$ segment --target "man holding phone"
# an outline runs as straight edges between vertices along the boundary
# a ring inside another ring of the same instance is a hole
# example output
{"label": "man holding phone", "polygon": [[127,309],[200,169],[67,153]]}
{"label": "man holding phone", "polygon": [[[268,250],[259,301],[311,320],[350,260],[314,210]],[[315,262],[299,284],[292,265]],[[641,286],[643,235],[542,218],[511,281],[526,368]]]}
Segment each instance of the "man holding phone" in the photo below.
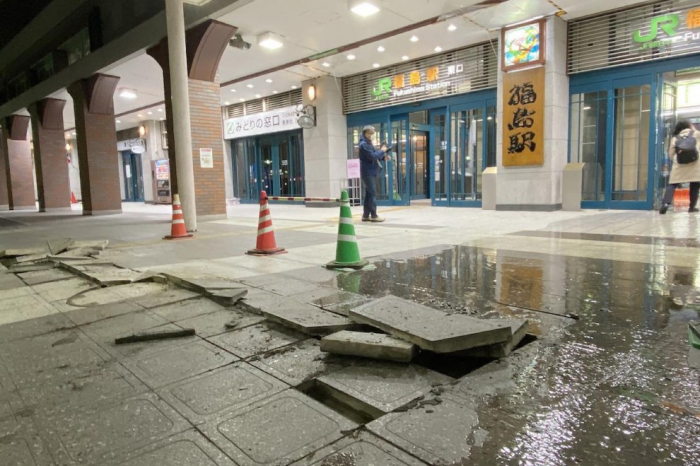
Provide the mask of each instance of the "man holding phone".
{"label": "man holding phone", "polygon": [[390,161],[391,157],[387,154],[388,148],[384,143],[379,150],[375,150],[372,140],[375,133],[374,127],[370,126],[365,126],[360,137],[359,146],[359,151],[361,174],[362,181],[365,187],[364,213],[363,211],[362,221],[381,222],[385,220],[378,216],[376,210],[376,201],[377,179],[379,173],[380,167],[379,163],[381,160]]}

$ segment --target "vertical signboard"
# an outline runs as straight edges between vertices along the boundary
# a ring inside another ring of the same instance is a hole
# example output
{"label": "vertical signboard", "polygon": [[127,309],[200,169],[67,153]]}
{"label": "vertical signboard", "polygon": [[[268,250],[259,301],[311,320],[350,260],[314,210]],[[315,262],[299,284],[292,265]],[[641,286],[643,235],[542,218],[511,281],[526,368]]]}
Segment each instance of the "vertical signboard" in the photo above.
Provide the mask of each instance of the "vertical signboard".
{"label": "vertical signboard", "polygon": [[544,165],[544,140],[545,68],[541,66],[536,68],[516,72],[504,73],[502,90],[504,107],[503,112],[503,166],[517,166]]}
{"label": "vertical signboard", "polygon": [[201,168],[214,168],[213,159],[213,150],[210,148],[200,148],[200,164]]}

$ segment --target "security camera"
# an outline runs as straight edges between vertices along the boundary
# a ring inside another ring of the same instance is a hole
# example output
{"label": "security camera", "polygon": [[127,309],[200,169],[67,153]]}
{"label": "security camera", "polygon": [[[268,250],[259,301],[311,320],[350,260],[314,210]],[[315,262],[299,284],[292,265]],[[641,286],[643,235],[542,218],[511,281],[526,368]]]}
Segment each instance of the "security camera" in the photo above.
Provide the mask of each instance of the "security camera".
{"label": "security camera", "polygon": [[240,34],[236,34],[230,41],[229,45],[235,48],[237,48],[243,50],[247,50],[251,48],[251,44],[250,43],[245,41]]}

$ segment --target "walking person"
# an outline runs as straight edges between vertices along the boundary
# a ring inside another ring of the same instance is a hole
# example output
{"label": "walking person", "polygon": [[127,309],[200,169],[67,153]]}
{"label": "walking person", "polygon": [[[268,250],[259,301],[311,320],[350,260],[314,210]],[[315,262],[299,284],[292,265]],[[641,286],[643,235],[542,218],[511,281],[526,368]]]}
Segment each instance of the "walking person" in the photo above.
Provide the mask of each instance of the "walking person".
{"label": "walking person", "polygon": [[672,164],[670,177],[659,213],[664,215],[673,201],[675,190],[682,183],[690,183],[689,197],[690,201],[689,212],[698,212],[697,203],[700,190],[700,163],[697,158],[700,151],[700,133],[689,121],[681,121],[676,124],[668,150],[668,160]]}
{"label": "walking person", "polygon": [[379,173],[381,160],[389,161],[391,158],[387,153],[388,148],[383,144],[379,150],[375,150],[372,140],[375,133],[374,127],[370,126],[365,126],[362,131],[359,143],[359,151],[361,174],[361,178],[365,188],[364,211],[361,221],[382,222],[385,220],[377,215],[376,206],[376,201],[377,179]]}

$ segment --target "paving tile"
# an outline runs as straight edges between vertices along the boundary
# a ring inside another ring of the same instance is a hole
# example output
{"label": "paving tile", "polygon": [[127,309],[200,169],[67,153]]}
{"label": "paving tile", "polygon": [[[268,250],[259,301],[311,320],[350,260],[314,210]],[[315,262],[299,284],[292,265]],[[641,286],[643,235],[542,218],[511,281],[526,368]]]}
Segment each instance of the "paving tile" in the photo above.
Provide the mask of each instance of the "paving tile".
{"label": "paving tile", "polygon": [[383,440],[367,432],[361,432],[357,438],[349,437],[342,439],[328,447],[324,448],[301,460],[292,464],[292,466],[407,466],[422,466],[426,464],[400,450]]}
{"label": "paving tile", "polygon": [[342,331],[323,338],[321,341],[321,350],[328,353],[347,355],[408,363],[412,360],[416,352],[416,346],[412,344],[385,334],[346,331]]}
{"label": "paving tile", "polygon": [[510,326],[512,335],[508,341],[500,343],[472,348],[465,351],[459,354],[468,357],[499,358],[503,358],[510,354],[515,347],[521,342],[526,335],[528,330],[528,321],[520,319],[501,319],[499,320],[506,323]]}
{"label": "paving tile", "polygon": [[22,248],[6,249],[0,252],[0,258],[16,257],[21,256],[40,254],[46,252],[46,249],[42,247],[38,247],[36,248]]}
{"label": "paving tile", "polygon": [[478,426],[478,418],[472,403],[457,397],[443,394],[438,405],[426,405],[404,412],[385,415],[367,425],[370,431],[431,465],[467,464],[473,442],[472,437]]}
{"label": "paving tile", "polygon": [[34,294],[34,292],[31,287],[25,286],[23,282],[21,287],[4,290],[0,290],[0,309],[2,309],[1,305],[2,306],[8,304],[1,302],[10,299],[15,300],[16,298],[23,297]]}
{"label": "paving tile", "polygon": [[354,358],[340,357],[321,352],[319,342],[314,339],[308,339],[299,343],[281,348],[249,359],[250,364],[292,386],[297,386],[316,377],[336,371],[354,363]]}
{"label": "paving tile", "polygon": [[8,324],[0,325],[0,344],[51,332],[61,329],[67,329],[73,327],[73,322],[64,315],[60,313],[54,313],[49,315]]}
{"label": "paving tile", "polygon": [[397,337],[415,344],[421,348],[439,353],[455,352],[475,347],[504,342],[511,338],[510,326],[495,319],[490,320],[478,319],[462,315],[449,314],[393,296],[388,296],[350,311],[350,318],[355,321],[378,328]]}
{"label": "paving tile", "polygon": [[318,290],[322,287],[314,283],[296,279],[277,276],[271,277],[268,275],[261,275],[263,276],[245,278],[241,280],[243,284],[279,294],[285,296],[289,296],[303,292],[308,292]]}
{"label": "paving tile", "polygon": [[171,348],[155,353],[149,353],[138,357],[125,360],[123,364],[149,386],[154,389],[171,383],[176,382],[236,361],[238,358],[211,344],[201,340],[184,345]]}
{"label": "paving tile", "polygon": [[151,294],[157,294],[172,290],[171,286],[166,284],[154,283],[144,282],[146,283],[135,283],[115,286],[110,288],[112,291],[126,299],[130,299],[138,302],[139,299]]}
{"label": "paving tile", "polygon": [[452,382],[452,378],[427,369],[417,365],[365,360],[353,365],[318,378],[317,382],[323,387],[338,395],[345,404],[356,405],[364,412],[377,416],[391,412],[406,405],[412,401],[429,393],[434,387]]}
{"label": "paving tile", "polygon": [[87,325],[102,320],[134,312],[143,311],[143,307],[131,302],[119,302],[108,304],[88,307],[66,313],[67,318],[76,325]]}
{"label": "paving tile", "polygon": [[151,312],[169,321],[174,322],[226,309],[227,308],[207,298],[201,297],[200,298],[190,299],[162,306],[152,308]]}
{"label": "paving tile", "polygon": [[331,288],[324,288],[317,290],[293,295],[293,297],[300,300],[321,308],[327,310],[346,316],[348,316],[349,310],[362,305],[370,301],[371,299],[355,293],[345,291],[341,291]]}
{"label": "paving tile", "polygon": [[12,466],[54,466],[55,464],[44,442],[34,427],[27,423],[10,435],[4,436],[0,441],[0,460],[3,465]]}
{"label": "paving tile", "polygon": [[101,466],[236,466],[234,462],[197,431],[189,430],[182,433],[129,453],[115,461],[106,462]]}
{"label": "paving tile", "polygon": [[127,336],[136,333],[168,324],[168,321],[158,316],[148,312],[144,311],[120,315],[107,319],[97,321],[81,327],[82,330],[96,341],[102,343],[113,342],[115,338]]}
{"label": "paving tile", "polygon": [[0,391],[0,439],[16,434],[27,423],[31,423],[30,417],[32,413],[30,410],[25,409],[25,405],[16,390],[11,391]]}
{"label": "paving tile", "polygon": [[93,288],[87,290],[66,300],[66,302],[58,302],[53,304],[63,312],[69,312],[88,307],[124,301],[124,297],[114,292],[112,288],[103,288],[93,285]]}
{"label": "paving tile", "polygon": [[0,276],[0,291],[11,290],[17,288],[21,288],[27,285],[19,278],[12,274],[7,273]]}
{"label": "paving tile", "polygon": [[75,277],[72,273],[62,270],[54,268],[48,270],[19,273],[18,276],[28,285],[37,285],[45,283],[69,279]]}
{"label": "paving tile", "polygon": [[222,347],[241,358],[248,358],[255,355],[265,353],[275,349],[295,343],[306,338],[306,336],[298,332],[270,323],[263,323],[237,330],[213,337],[207,339],[217,345]]}
{"label": "paving tile", "polygon": [[323,336],[343,330],[350,329],[357,326],[355,323],[344,317],[302,302],[297,301],[292,298],[286,298],[285,302],[277,306],[268,306],[261,309],[261,313],[270,320],[277,322],[282,325],[312,336]]}
{"label": "paving tile", "polygon": [[294,390],[288,390],[274,396],[212,421],[202,426],[203,433],[235,461],[240,466],[289,464],[339,439],[347,432],[357,427],[354,423],[346,419],[312,399]]}
{"label": "paving tile", "polygon": [[117,402],[107,406],[83,410],[73,410],[36,420],[54,456],[64,453],[73,464],[100,464],[184,431],[189,427],[188,423],[171,408],[154,394],[150,393]]}
{"label": "paving tile", "polygon": [[198,297],[199,293],[175,287],[169,287],[167,289],[153,293],[148,294],[134,298],[132,301],[146,308],[154,308]]}
{"label": "paving tile", "polygon": [[51,282],[33,286],[34,291],[48,302],[61,301],[67,300],[89,289],[95,288],[96,285],[82,278],[77,277],[57,282]]}
{"label": "paving tile", "polygon": [[204,338],[221,334],[233,330],[232,328],[227,328],[225,324],[237,323],[236,329],[243,328],[263,322],[265,317],[237,310],[233,308],[226,308],[222,310],[174,322],[179,326],[186,328],[194,328],[198,336]]}
{"label": "paving tile", "polygon": [[187,419],[194,424],[200,424],[268,397],[287,389],[288,385],[246,363],[240,362],[177,383],[173,385],[158,390],[158,394]]}

